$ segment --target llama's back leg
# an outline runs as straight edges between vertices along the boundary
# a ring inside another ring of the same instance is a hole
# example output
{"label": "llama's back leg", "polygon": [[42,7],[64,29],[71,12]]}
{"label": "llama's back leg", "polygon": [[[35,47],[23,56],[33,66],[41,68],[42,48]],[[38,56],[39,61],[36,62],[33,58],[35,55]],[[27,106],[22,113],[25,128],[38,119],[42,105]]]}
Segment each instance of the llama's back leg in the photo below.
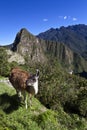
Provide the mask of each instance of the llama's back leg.
{"label": "llama's back leg", "polygon": [[[28,107],[28,97],[27,92],[24,92],[24,99],[26,110]],[[32,94],[29,94],[29,106],[31,109],[32,103]]]}
{"label": "llama's back leg", "polygon": [[24,101],[26,109],[28,108],[27,101],[27,94],[24,90],[23,94],[24,98]]}

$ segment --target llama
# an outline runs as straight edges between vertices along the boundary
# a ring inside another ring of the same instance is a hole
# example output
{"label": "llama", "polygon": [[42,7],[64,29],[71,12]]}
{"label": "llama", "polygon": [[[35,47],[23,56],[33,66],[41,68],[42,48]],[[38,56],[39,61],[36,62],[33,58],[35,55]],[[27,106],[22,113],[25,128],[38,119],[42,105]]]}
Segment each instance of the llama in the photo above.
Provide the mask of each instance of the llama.
{"label": "llama", "polygon": [[32,75],[27,72],[22,70],[19,68],[13,68],[11,71],[9,78],[9,80],[14,88],[15,88],[17,93],[18,97],[22,97],[22,93],[24,97],[24,100],[26,108],[27,110],[27,97],[26,92],[28,92],[30,96],[30,104],[31,106],[31,102],[32,96],[38,93],[38,85],[39,71],[37,68],[36,72],[37,73]]}

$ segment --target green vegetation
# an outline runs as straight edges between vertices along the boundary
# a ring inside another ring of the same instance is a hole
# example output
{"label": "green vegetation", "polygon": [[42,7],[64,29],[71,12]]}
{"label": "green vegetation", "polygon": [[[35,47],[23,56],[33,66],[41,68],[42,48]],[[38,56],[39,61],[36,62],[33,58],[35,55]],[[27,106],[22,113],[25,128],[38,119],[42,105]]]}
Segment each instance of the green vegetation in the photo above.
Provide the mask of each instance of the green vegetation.
{"label": "green vegetation", "polygon": [[[51,58],[49,63],[44,65],[36,64],[29,66],[20,66],[23,67],[21,68],[34,73],[36,68],[39,68],[40,72],[39,87],[39,92],[35,99],[33,96],[32,107],[31,109],[28,105],[28,109],[26,111],[24,104],[20,102],[18,102],[18,98],[16,94],[14,89],[10,87],[7,83],[0,83],[0,130],[51,130],[86,130],[87,128],[87,80],[78,76],[68,74],[61,66],[60,63],[56,62],[56,60],[52,60]],[[3,79],[3,77],[0,78]]]}
{"label": "green vegetation", "polygon": [[0,75],[2,75],[7,76],[9,72],[10,69],[9,64],[7,60],[8,59],[7,54],[5,48],[1,47],[0,48]]}

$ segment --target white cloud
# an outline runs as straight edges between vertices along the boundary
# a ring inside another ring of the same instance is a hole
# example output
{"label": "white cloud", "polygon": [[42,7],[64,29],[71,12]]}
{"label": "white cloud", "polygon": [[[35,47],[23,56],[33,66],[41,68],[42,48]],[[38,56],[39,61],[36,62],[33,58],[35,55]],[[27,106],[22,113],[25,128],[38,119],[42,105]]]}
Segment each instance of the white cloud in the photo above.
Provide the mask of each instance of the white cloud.
{"label": "white cloud", "polygon": [[77,21],[77,18],[73,17],[72,21],[73,19],[73,21]]}
{"label": "white cloud", "polygon": [[71,20],[76,21],[77,21],[77,18],[75,17],[69,16],[71,15],[67,16],[67,15],[64,16],[61,15],[57,17],[60,19],[69,20],[73,21]]}
{"label": "white cloud", "polygon": [[46,18],[44,18],[43,21],[46,22],[49,20]]}
{"label": "white cloud", "polygon": [[67,16],[62,17],[64,18],[65,21],[67,18]]}

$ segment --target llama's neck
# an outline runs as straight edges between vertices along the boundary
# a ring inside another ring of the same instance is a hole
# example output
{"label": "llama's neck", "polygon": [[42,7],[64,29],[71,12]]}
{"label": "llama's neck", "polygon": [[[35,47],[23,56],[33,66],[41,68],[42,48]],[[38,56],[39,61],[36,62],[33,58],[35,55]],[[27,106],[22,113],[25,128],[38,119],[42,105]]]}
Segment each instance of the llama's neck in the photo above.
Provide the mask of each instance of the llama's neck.
{"label": "llama's neck", "polygon": [[35,94],[39,93],[38,92],[38,78],[34,84]]}

